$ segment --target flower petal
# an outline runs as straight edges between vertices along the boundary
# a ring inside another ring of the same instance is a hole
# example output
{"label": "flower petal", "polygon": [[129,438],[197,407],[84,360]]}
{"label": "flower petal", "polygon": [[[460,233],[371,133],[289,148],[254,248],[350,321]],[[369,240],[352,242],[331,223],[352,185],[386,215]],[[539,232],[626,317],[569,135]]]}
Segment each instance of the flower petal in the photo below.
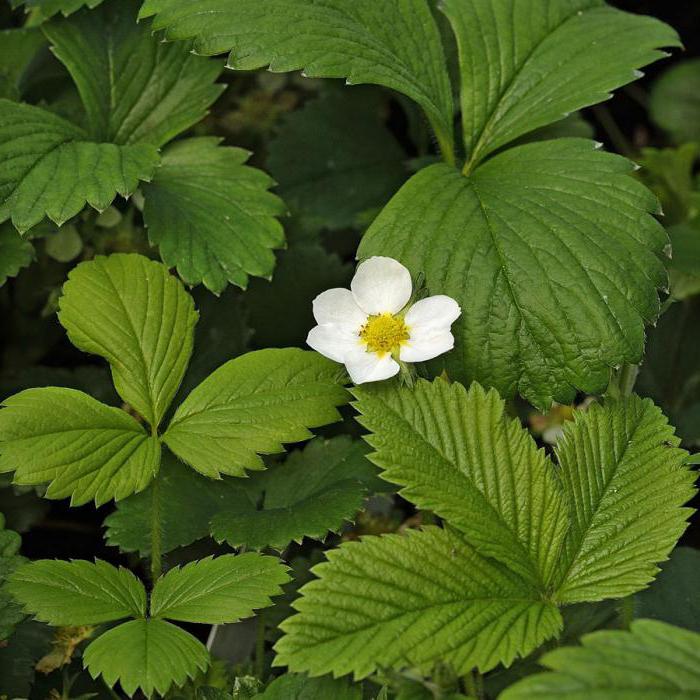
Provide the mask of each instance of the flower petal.
{"label": "flower petal", "polygon": [[339,324],[351,326],[358,329],[367,321],[367,315],[359,307],[351,291],[343,288],[334,288],[326,291],[317,296],[313,302],[313,314],[318,324]]}
{"label": "flower petal", "polygon": [[405,317],[405,321],[412,333],[417,332],[423,333],[429,331],[444,331],[449,330],[451,325],[461,314],[460,306],[454,299],[445,295],[435,295],[423,299],[417,302],[410,308]]}
{"label": "flower petal", "polygon": [[400,359],[405,362],[419,362],[428,360],[438,356],[450,350],[454,347],[454,338],[450,330],[436,332],[418,333],[412,332],[409,341],[400,348]]}
{"label": "flower petal", "polygon": [[337,362],[344,362],[344,358],[349,352],[358,348],[359,342],[357,334],[348,329],[348,327],[335,324],[324,324],[316,326],[310,330],[306,341],[309,346],[321,354]]}
{"label": "flower petal", "polygon": [[385,380],[395,375],[399,372],[400,368],[399,364],[387,353],[380,358],[376,353],[368,352],[363,348],[359,348],[347,354],[345,358],[345,365],[352,381],[356,384]]}
{"label": "flower petal", "polygon": [[392,258],[376,256],[368,259],[360,264],[351,283],[352,292],[359,307],[368,314],[375,315],[383,313],[398,313],[408,302],[412,293],[412,283],[409,271],[400,263]]}

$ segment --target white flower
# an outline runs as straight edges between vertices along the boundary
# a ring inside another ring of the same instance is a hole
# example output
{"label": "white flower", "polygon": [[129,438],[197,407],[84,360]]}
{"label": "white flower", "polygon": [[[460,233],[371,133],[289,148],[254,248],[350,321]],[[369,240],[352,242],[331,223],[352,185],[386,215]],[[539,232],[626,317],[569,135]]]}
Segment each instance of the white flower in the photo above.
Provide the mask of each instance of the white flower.
{"label": "white flower", "polygon": [[372,257],[360,264],[351,283],[351,290],[337,288],[328,290],[317,296],[313,303],[313,313],[318,325],[309,332],[307,342],[310,347],[332,360],[345,364],[351,378],[355,384],[384,380],[397,374],[400,370],[399,362],[419,362],[433,358],[452,349],[454,345],[454,338],[450,330],[451,324],[461,315],[461,309],[455,300],[445,295],[438,295],[425,298],[408,307],[413,291],[410,273],[401,263],[389,257]]}

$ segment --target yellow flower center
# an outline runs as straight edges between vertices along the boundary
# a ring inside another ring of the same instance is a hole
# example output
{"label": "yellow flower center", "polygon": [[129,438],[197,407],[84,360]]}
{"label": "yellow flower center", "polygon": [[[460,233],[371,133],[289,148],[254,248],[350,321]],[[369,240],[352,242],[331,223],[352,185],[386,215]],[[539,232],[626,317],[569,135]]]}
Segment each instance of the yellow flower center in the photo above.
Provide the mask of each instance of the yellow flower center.
{"label": "yellow flower center", "polygon": [[360,330],[360,338],[366,345],[368,351],[382,355],[398,350],[401,345],[410,339],[409,327],[405,323],[403,318],[387,313],[378,315],[370,316],[366,323]]}

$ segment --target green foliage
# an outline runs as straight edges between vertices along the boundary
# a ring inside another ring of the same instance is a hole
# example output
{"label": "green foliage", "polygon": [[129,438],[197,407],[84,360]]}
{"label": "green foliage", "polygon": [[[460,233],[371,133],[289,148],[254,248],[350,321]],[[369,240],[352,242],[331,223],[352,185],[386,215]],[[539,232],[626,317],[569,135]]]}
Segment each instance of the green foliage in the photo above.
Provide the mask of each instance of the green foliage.
{"label": "green foliage", "polygon": [[[194,328],[198,318],[192,300],[178,280],[170,274],[165,266],[140,256],[118,254],[83,263],[71,271],[60,302],[59,319],[67,331],[72,343],[84,351],[103,356],[110,364],[115,385],[122,399],[136,410],[155,429],[159,424],[175,394],[184,375],[192,351]],[[85,318],[91,318],[86,326]]]}
{"label": "green foliage", "polygon": [[21,269],[28,266],[34,258],[34,248],[30,242],[22,238],[10,223],[8,222],[0,224],[0,287],[4,284],[9,277],[15,277]]}
{"label": "green foliage", "polygon": [[242,149],[219,146],[217,138],[197,138],[178,141],[164,152],[162,163],[151,184],[144,186],[145,205],[144,215],[151,243],[158,246],[163,260],[170,266],[176,266],[182,279],[189,284],[202,283],[213,292],[220,294],[229,282],[245,288],[250,274],[270,278],[275,264],[273,249],[284,245],[284,232],[275,217],[285,213],[284,205],[279,198],[267,191],[274,182],[264,172],[245,165],[250,153]]}
{"label": "green foliage", "polygon": [[678,144],[688,141],[700,141],[700,128],[698,120],[700,116],[700,100],[698,96],[700,88],[700,59],[682,61],[669,69],[655,82],[650,97],[650,116],[662,129],[666,130]]}
{"label": "green foliage", "polygon": [[194,39],[194,48],[199,53],[211,55],[231,50],[228,67],[246,70],[268,66],[274,73],[302,69],[305,76],[345,78],[350,84],[373,83],[390,87],[414,99],[425,111],[441,141],[451,152],[453,107],[451,89],[438,29],[425,0],[391,0],[379,4],[371,0],[355,0],[350,7],[342,0],[330,0],[321,5],[315,0],[238,0],[234,5],[224,0],[145,0],[140,17],[154,16],[153,28],[164,32],[168,39]]}
{"label": "green foliage", "polygon": [[122,410],[105,405],[83,392],[65,388],[47,387],[27,390],[5,400],[0,411],[0,472],[15,471],[15,484],[34,485],[50,482],[46,492],[47,498],[70,498],[73,505],[80,505],[92,499],[99,505],[114,498],[119,499],[145,488],[158,470],[160,462],[160,444],[156,438],[150,436],[134,418]]}
{"label": "green foliage", "polygon": [[154,147],[147,144],[120,145],[94,142],[83,129],[41,108],[0,99],[0,220],[11,219],[15,227],[23,233],[47,216],[59,226],[76,215],[88,204],[99,211],[106,209],[118,194],[126,197],[133,193],[139,181],[150,179],[158,162],[158,154]]}
{"label": "green foliage", "polygon": [[[10,636],[14,627],[24,619],[25,615],[6,589],[6,581],[13,571],[24,562],[24,558],[18,554],[21,543],[20,536],[15,532],[5,528],[5,516],[0,512],[0,644]],[[0,692],[3,692],[1,685]]]}
{"label": "green foliage", "polygon": [[582,646],[560,648],[545,655],[541,660],[542,664],[553,672],[540,674],[527,678],[508,689],[499,697],[503,700],[570,700],[574,698],[597,700],[644,697],[650,700],[667,700],[671,698],[690,698],[700,695],[700,635],[653,620],[639,620],[632,623],[630,631],[600,631],[583,637]]}
{"label": "green foliage", "polygon": [[304,450],[291,453],[284,463],[252,475],[242,486],[248,497],[247,503],[233,502],[214,516],[211,522],[212,535],[219,541],[223,540],[234,546],[245,545],[250,548],[261,549],[270,546],[281,551],[292,541],[300,542],[303,537],[322,539],[329,531],[338,532],[345,521],[351,520],[360,508],[370,487],[376,482],[375,470],[365,457],[366,451],[361,441],[352,441],[348,436],[341,436],[328,441],[317,439],[309,443]]}
{"label": "green foliage", "polygon": [[27,620],[18,625],[11,638],[6,645],[0,645],[0,693],[10,698],[24,698],[29,697],[35,675],[35,666],[38,660],[48,651],[52,636],[51,628],[39,622]]}
{"label": "green foliage", "polygon": [[151,613],[152,617],[211,624],[231,623],[252,615],[254,610],[271,605],[270,597],[282,592],[281,585],[290,579],[276,557],[264,556],[253,553],[228,555],[191,562],[182,568],[173,568],[156,582],[151,599]]}
{"label": "green foliage", "polygon": [[241,477],[247,469],[263,469],[263,462],[257,453],[270,454],[285,451],[281,443],[302,441],[312,436],[309,430],[340,419],[336,407],[347,402],[347,393],[343,387],[347,377],[338,365],[315,353],[290,348],[255,351],[227,362],[191,392],[175,413],[162,439],[178,457],[204,475],[217,478],[223,473]]}
{"label": "green foliage", "polygon": [[253,696],[255,700],[327,700],[331,698],[335,700],[362,700],[362,690],[360,686],[351,684],[346,680],[332,678],[328,676],[317,678],[312,678],[299,674],[285,674],[272,681],[263,692]]}
{"label": "green foliage", "polygon": [[78,560],[70,561],[40,560],[25,564],[11,575],[7,586],[12,595],[38,620],[56,626],[81,625],[93,625],[126,617],[144,617],[146,613],[146,591],[141,583],[132,572],[123,568],[116,568],[98,559],[94,563]]}
{"label": "green foliage", "polygon": [[26,27],[25,28],[0,30],[0,98],[19,99],[22,91],[21,81],[30,62],[37,52],[45,43],[44,35],[38,27]]}
{"label": "green foliage", "polygon": [[445,367],[452,378],[465,381],[478,380],[511,397],[516,391],[538,407],[546,407],[554,400],[570,403],[578,390],[599,393],[608,383],[610,366],[621,362],[638,363],[644,347],[644,323],[654,321],[660,307],[655,289],[666,284],[666,273],[658,257],[668,240],[659,222],[646,214],[656,207],[652,194],[629,177],[633,165],[621,157],[596,151],[591,142],[577,139],[560,139],[518,146],[494,157],[467,177],[445,164],[432,165],[412,177],[379,215],[363,238],[358,256],[392,255],[415,273],[424,272],[430,293],[446,293],[461,303],[462,315],[454,327],[456,350],[433,364]]}
{"label": "green foliage", "polygon": [[148,618],[130,621],[105,632],[87,647],[84,654],[84,664],[94,679],[101,676],[108,686],[114,686],[118,680],[124,692],[131,698],[140,688],[148,698],[155,692],[162,695],[174,684],[181,685],[188,679],[205,670],[209,663],[209,655],[204,645],[187,632],[161,619]]}
{"label": "green foliage", "polygon": [[[575,110],[607,99],[611,91],[639,77],[635,70],[663,56],[660,47],[681,45],[678,36],[671,28],[655,19],[621,12],[605,5],[601,0],[560,0],[543,4],[540,0],[444,0],[442,6],[454,30],[459,48],[461,83],[461,110],[465,144],[471,170],[489,154],[527,132],[559,120]],[[484,62],[484,56],[495,58]]]}
{"label": "green foliage", "polygon": [[71,14],[84,7],[93,8],[101,4],[104,0],[10,0],[12,7],[19,7],[24,6],[26,11],[35,10],[39,10],[43,18],[49,18],[59,13],[66,16]]}
{"label": "green foliage", "polygon": [[315,230],[319,228],[340,229],[356,226],[386,203],[407,176],[404,151],[380,119],[380,110],[386,104],[377,90],[356,88],[351,90],[328,91],[287,117],[270,145],[267,165],[279,185],[281,195],[305,226]]}

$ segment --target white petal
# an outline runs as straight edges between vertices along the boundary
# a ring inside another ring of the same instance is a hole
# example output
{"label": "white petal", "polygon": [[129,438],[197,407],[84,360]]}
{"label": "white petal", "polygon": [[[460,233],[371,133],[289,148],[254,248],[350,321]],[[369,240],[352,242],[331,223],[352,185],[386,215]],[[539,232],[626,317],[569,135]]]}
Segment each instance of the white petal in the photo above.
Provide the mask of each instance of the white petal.
{"label": "white petal", "polygon": [[339,324],[351,326],[358,329],[366,322],[367,316],[358,306],[351,291],[343,288],[334,288],[326,291],[317,296],[313,302],[313,313],[317,324]]}
{"label": "white petal", "polygon": [[410,308],[405,317],[405,321],[412,333],[416,331],[423,333],[449,330],[451,325],[461,314],[460,306],[454,299],[445,295],[437,295],[428,297],[417,302]]}
{"label": "white petal", "polygon": [[359,341],[357,334],[350,331],[347,327],[334,324],[325,324],[316,326],[310,330],[306,341],[309,346],[321,354],[337,362],[344,362],[344,359],[347,354],[358,347]]}
{"label": "white petal", "polygon": [[385,380],[399,373],[400,367],[396,361],[387,353],[380,358],[376,353],[368,352],[361,347],[347,354],[345,358],[345,364],[352,381],[356,384]]}
{"label": "white petal", "polygon": [[409,341],[400,348],[400,359],[405,362],[419,362],[428,360],[438,356],[450,350],[454,347],[454,337],[450,331],[443,331],[436,333],[421,333],[415,334],[412,332]]}
{"label": "white petal", "polygon": [[371,257],[359,265],[351,284],[352,293],[359,307],[368,314],[375,315],[383,313],[398,313],[408,302],[412,293],[412,283],[410,273],[404,266],[394,259],[386,257]]}

